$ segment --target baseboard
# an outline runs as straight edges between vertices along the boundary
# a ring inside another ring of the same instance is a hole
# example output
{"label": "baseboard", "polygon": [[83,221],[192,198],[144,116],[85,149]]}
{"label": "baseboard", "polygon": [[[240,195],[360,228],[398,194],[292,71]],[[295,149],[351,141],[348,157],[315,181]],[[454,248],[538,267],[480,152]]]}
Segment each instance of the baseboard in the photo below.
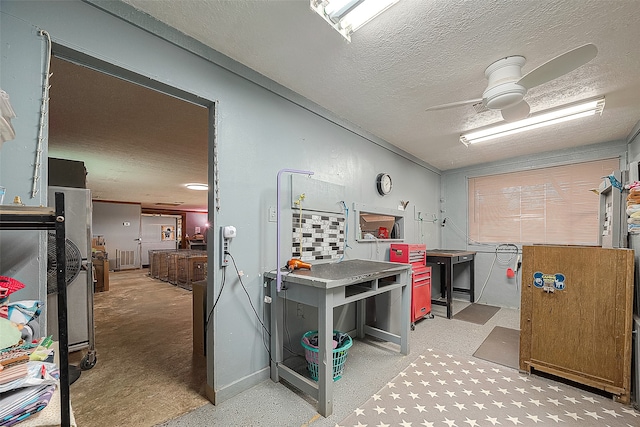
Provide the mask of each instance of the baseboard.
{"label": "baseboard", "polygon": [[215,405],[219,404],[241,393],[270,378],[270,367],[266,367],[261,370],[244,377],[233,383],[224,386],[215,390],[210,389],[208,383],[206,393],[210,401]]}

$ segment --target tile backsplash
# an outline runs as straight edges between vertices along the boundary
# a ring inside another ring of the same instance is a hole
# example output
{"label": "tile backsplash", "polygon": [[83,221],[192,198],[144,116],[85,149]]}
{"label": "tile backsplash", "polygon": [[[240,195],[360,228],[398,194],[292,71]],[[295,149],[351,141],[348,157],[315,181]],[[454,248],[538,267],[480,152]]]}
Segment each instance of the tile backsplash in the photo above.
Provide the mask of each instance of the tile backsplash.
{"label": "tile backsplash", "polygon": [[344,252],[345,234],[345,217],[334,213],[329,214],[317,213],[306,213],[303,211],[301,217],[299,212],[293,213],[292,242],[292,257],[301,259],[303,261],[329,260],[341,258]]}

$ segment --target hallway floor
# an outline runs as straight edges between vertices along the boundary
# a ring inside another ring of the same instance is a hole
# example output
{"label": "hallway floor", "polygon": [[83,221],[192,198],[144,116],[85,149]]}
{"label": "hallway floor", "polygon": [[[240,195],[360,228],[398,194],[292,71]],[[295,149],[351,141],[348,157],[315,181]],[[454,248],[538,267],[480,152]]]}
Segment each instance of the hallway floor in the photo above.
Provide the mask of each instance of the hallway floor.
{"label": "hallway floor", "polygon": [[[95,294],[94,302],[95,322],[95,346],[97,354],[97,363],[92,369],[82,372],[80,377],[70,388],[72,406],[78,425],[84,427],[151,426],[175,417],[208,403],[204,393],[206,378],[205,358],[192,356],[192,292],[149,277],[146,269],[110,273],[110,291]],[[71,364],[79,364],[84,352],[70,353]]]}

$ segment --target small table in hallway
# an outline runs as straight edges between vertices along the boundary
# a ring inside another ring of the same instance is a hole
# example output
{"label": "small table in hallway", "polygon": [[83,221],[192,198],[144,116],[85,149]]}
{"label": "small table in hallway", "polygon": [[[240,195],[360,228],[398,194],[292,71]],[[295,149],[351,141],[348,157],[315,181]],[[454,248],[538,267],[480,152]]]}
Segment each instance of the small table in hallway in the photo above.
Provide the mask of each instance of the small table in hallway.
{"label": "small table in hallway", "polygon": [[[438,299],[432,299],[431,304],[437,305],[446,306],[448,319],[452,319],[452,295],[453,291],[465,293],[469,294],[471,304],[475,299],[474,292],[475,276],[474,272],[475,268],[475,251],[455,250],[433,249],[435,250],[427,250],[426,259],[427,264],[437,264],[440,268],[440,295],[446,300]],[[467,262],[470,267],[470,273],[469,288],[459,288],[453,287],[453,266],[457,264],[462,264]]]}

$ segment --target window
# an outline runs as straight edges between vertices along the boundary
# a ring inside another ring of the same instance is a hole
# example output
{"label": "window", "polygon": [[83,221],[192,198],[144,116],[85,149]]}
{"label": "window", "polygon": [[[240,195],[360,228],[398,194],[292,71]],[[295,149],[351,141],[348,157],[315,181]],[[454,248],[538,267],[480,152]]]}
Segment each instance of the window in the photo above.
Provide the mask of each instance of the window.
{"label": "window", "polygon": [[583,163],[481,177],[469,178],[469,235],[472,240],[482,243],[494,243],[503,242],[537,244],[597,245],[599,229],[598,217],[599,209],[599,196],[591,190],[597,188],[602,181],[602,177],[620,168],[618,158]]}

